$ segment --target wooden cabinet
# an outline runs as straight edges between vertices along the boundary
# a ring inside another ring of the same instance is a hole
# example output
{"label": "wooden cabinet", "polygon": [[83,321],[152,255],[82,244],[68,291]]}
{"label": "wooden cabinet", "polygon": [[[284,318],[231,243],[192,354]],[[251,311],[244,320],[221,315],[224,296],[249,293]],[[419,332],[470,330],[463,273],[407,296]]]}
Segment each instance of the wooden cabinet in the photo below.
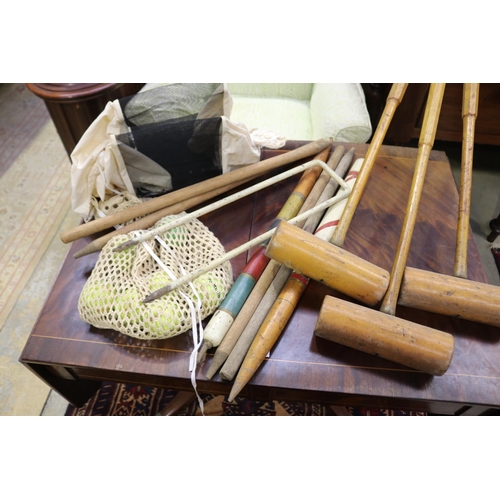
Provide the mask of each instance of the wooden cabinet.
{"label": "wooden cabinet", "polygon": [[[416,84],[409,84],[403,100],[396,111],[386,136],[384,143],[389,144],[405,145],[413,139],[419,139],[429,86],[428,82]],[[480,87],[478,116],[476,121],[475,142],[479,144],[500,145],[500,83],[482,83]],[[463,121],[461,116],[463,83],[448,83],[445,91],[436,138],[436,140],[462,142]],[[363,84],[368,107],[372,121],[374,131],[383,109],[388,94],[392,83],[382,84]]]}
{"label": "wooden cabinet", "polygon": [[43,99],[60,137],[69,156],[80,139],[90,125],[105,107],[108,102],[137,93],[145,83],[27,83],[27,88],[36,95]]}

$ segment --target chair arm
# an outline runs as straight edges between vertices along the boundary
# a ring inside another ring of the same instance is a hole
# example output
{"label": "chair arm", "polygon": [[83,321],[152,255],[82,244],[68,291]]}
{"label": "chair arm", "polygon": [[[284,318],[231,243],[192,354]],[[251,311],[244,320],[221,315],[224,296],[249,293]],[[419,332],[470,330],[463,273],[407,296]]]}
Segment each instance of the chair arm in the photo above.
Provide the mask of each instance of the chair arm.
{"label": "chair arm", "polygon": [[363,90],[360,84],[342,83],[314,83],[310,106],[312,126],[315,137],[331,137],[334,141],[366,143],[371,136],[372,128]]}

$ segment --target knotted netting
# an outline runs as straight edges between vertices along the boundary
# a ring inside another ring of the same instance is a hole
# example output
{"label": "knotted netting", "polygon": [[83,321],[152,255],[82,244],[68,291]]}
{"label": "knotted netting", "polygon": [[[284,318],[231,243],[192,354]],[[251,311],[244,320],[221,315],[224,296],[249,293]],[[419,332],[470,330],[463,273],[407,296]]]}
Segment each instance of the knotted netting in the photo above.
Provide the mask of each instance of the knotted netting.
{"label": "knotted netting", "polygon": [[[78,308],[81,319],[98,328],[112,329],[138,339],[165,339],[181,334],[193,327],[193,320],[204,319],[216,310],[233,284],[231,266],[229,261],[214,269],[203,274],[191,282],[149,303],[142,302],[146,296],[183,276],[206,266],[225,254],[224,248],[212,232],[196,218],[182,225],[169,230],[153,240],[147,241],[119,252],[112,250],[130,239],[141,235],[145,231],[137,231],[112,238],[102,250],[95,266],[80,295]],[[153,228],[160,227],[185,214],[164,217]],[[193,314],[194,307],[197,314]]]}

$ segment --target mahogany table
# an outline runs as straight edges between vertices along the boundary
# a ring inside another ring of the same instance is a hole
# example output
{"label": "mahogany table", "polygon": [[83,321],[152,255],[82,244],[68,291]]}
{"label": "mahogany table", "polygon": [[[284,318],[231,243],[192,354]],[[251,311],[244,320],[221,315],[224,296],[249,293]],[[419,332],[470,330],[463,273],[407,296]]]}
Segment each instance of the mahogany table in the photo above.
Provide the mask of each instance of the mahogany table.
{"label": "mahogany table", "polygon": [[[270,355],[240,395],[259,400],[290,399],[347,406],[366,406],[425,411],[432,413],[454,415],[473,415],[497,413],[500,406],[500,329],[463,320],[401,307],[396,310],[397,316],[453,334],[455,339],[455,351],[449,370],[442,376],[432,376],[316,337],[313,332],[322,299],[327,294],[342,295],[317,282],[311,281],[296,310]],[[90,242],[91,237],[74,242],[21,355],[19,360],[73,405],[82,406],[99,388],[102,381],[115,381],[186,390],[192,390],[188,365],[192,342],[189,332],[168,340],[156,341],[137,340],[114,331],[94,328],[81,320],[76,307],[80,292],[96,261],[98,253],[75,260],[72,254]],[[398,242],[417,153],[415,149],[383,146],[353,220],[344,245],[345,249],[390,271]],[[407,265],[445,274],[452,274],[455,244],[458,191],[445,153],[433,151],[431,157]],[[229,251],[265,231],[296,183],[296,177],[201,218]],[[216,376],[211,381],[203,377],[213,357],[213,348],[197,371],[197,386],[200,393],[228,394],[231,386]],[[487,281],[473,237],[469,233],[468,279],[483,282]],[[251,251],[231,260],[235,278],[253,252]],[[362,157],[369,146],[357,144],[355,157]],[[279,152],[264,151],[263,157]],[[287,143],[290,149],[302,143]]]}

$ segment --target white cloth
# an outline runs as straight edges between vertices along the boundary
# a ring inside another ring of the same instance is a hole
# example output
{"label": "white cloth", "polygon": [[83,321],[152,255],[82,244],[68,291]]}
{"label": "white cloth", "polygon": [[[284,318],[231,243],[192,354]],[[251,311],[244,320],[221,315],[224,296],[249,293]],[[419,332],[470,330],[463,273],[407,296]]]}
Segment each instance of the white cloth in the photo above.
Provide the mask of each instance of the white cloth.
{"label": "white cloth", "polygon": [[124,162],[117,145],[115,136],[124,133],[128,132],[118,100],[108,103],[103,111],[94,121],[86,131],[71,154],[72,168],[71,166],[72,210],[87,220],[96,214],[92,205],[92,198],[106,199],[124,191],[135,194],[134,188],[131,182]]}

